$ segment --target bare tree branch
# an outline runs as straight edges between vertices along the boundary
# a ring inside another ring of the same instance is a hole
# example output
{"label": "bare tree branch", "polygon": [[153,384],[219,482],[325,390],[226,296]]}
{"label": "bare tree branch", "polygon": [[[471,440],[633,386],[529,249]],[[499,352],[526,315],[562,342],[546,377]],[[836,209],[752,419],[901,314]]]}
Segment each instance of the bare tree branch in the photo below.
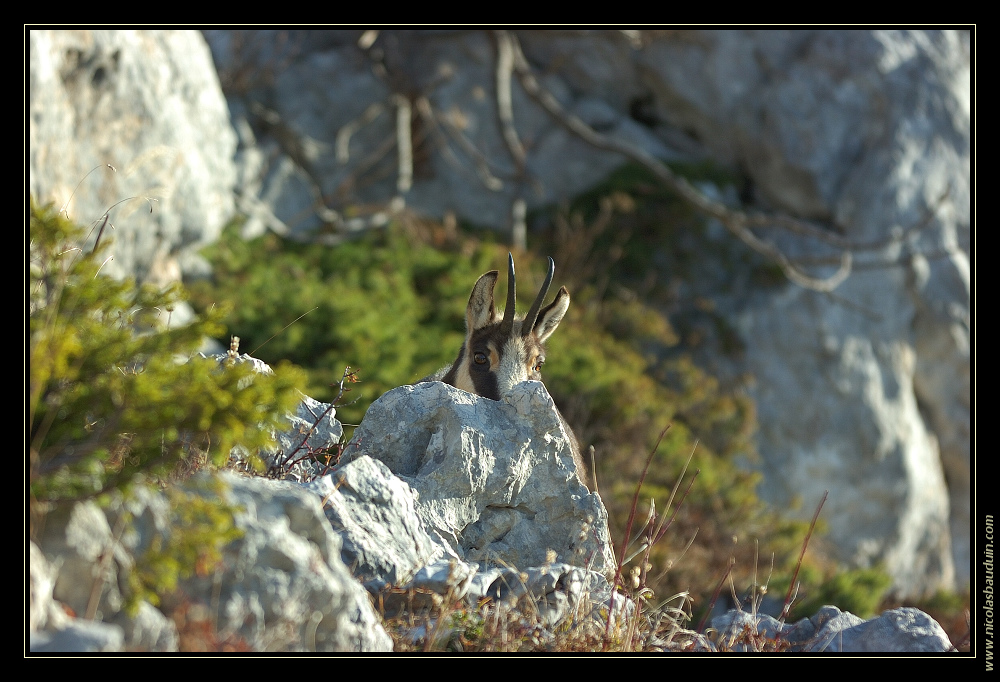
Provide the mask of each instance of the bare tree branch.
{"label": "bare tree branch", "polygon": [[511,76],[513,68],[514,52],[510,35],[504,31],[494,31],[494,35],[497,52],[497,60],[495,72],[497,115],[502,135],[515,166],[516,196],[512,202],[510,214],[512,245],[516,248],[525,249],[527,245],[526,211],[527,203],[523,195],[523,188],[526,175],[526,152],[514,124],[511,85]]}
{"label": "bare tree branch", "polygon": [[526,152],[514,125],[511,86],[511,77],[514,61],[514,50],[511,36],[505,31],[495,31],[494,35],[497,48],[496,83],[496,94],[497,112],[503,138],[514,162],[517,177],[524,175],[526,163]]}
{"label": "bare tree branch", "polygon": [[412,185],[413,169],[413,161],[411,127],[411,110],[410,99],[398,93],[393,99],[397,111],[396,116],[397,166],[397,191],[400,196],[408,192]]}
{"label": "bare tree branch", "polygon": [[[818,291],[831,291],[844,281],[851,271],[852,255],[846,248],[842,253],[838,270],[826,279],[811,276],[797,268],[780,249],[753,234],[748,226],[758,222],[773,223],[780,221],[770,217],[752,217],[710,199],[658,160],[641,149],[626,142],[614,139],[596,132],[578,117],[567,112],[551,93],[543,88],[535,77],[515,36],[507,34],[513,53],[513,67],[525,91],[549,113],[555,121],[594,147],[621,154],[641,164],[684,199],[702,212],[717,219],[732,233],[752,249],[777,263],[788,279],[804,287]],[[800,232],[829,243],[828,232],[789,217],[782,217],[780,222]]]}
{"label": "bare tree branch", "polygon": [[[949,186],[921,220],[907,229],[897,229],[887,238],[864,243],[855,241],[830,228],[785,214],[737,210],[711,198],[638,146],[600,133],[569,112],[539,83],[513,31],[497,30],[490,33],[496,46],[495,81],[495,110],[500,134],[511,160],[513,172],[485,154],[465,133],[461,112],[436,111],[427,93],[452,76],[450,71],[442,72],[429,81],[409,75],[407,61],[398,55],[388,60],[384,50],[372,50],[374,43],[382,41],[382,32],[366,31],[357,43],[372,62],[376,75],[388,85],[391,93],[385,101],[375,103],[339,130],[333,147],[340,165],[351,164],[335,193],[355,191],[357,183],[396,149],[396,197],[389,208],[368,217],[348,219],[327,205],[326,196],[310,168],[309,159],[315,155],[317,142],[297,134],[273,113],[258,106],[253,111],[265,120],[294,164],[303,171],[313,197],[313,212],[336,231],[319,238],[336,242],[363,229],[385,224],[393,213],[403,208],[402,198],[412,187],[414,167],[413,115],[417,115],[437,141],[436,145],[445,160],[476,179],[490,192],[502,191],[505,182],[511,196],[510,215],[512,244],[524,248],[526,240],[526,189],[533,180],[528,173],[528,152],[514,120],[512,82],[514,74],[527,94],[545,110],[556,123],[595,148],[620,155],[645,167],[663,184],[704,215],[717,219],[730,233],[751,249],[778,265],[788,280],[808,289],[829,293],[860,267],[879,267],[873,260],[855,264],[855,256],[862,252],[875,252],[901,244],[930,223],[951,191]],[[391,107],[395,110],[395,132],[363,158],[353,159],[349,150],[351,139]],[[776,228],[831,248],[826,254],[792,258],[764,234]],[[262,207],[257,207],[268,223],[288,233],[290,229]],[[880,254],[886,265],[898,265],[899,253]],[[820,267],[830,275],[821,278],[809,272]]]}
{"label": "bare tree branch", "polygon": [[349,151],[350,140],[353,135],[376,119],[381,114],[384,109],[384,102],[376,102],[368,107],[360,116],[341,127],[336,136],[336,155],[337,161],[341,164],[346,164],[349,160],[350,156]]}
{"label": "bare tree branch", "polygon": [[454,120],[449,115],[436,115],[428,98],[422,96],[422,113],[429,114],[436,124],[439,124],[468,156],[473,162],[475,169],[480,181],[488,190],[496,192],[503,189],[503,181],[495,175],[489,166],[489,160],[461,130]]}

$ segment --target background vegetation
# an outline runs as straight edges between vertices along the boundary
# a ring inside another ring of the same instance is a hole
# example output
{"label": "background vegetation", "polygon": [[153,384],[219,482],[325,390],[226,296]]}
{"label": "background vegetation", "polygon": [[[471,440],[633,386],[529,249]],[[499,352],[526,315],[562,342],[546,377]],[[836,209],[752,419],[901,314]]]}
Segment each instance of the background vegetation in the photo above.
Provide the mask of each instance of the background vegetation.
{"label": "background vegetation", "polygon": [[[694,617],[704,612],[718,583],[734,559],[733,588],[742,594],[754,576],[755,556],[766,579],[774,554],[774,575],[789,578],[808,524],[792,522],[766,508],[754,491],[759,477],[745,465],[753,460],[754,406],[738,386],[725,386],[704,368],[705,351],[739,353],[739,341],[714,311],[712,300],[697,296],[685,303],[678,292],[708,272],[739,273],[762,287],[781,281],[772,268],[724,240],[713,241],[703,220],[662,190],[640,169],[628,166],[576,203],[534,215],[536,250],[515,253],[521,310],[526,309],[541,279],[547,254],[556,258],[556,285],[568,285],[573,302],[566,318],[550,341],[545,383],[584,444],[595,446],[597,484],[610,514],[617,550],[620,546],[635,487],[659,434],[670,425],[644,480],[639,512],[644,519],[652,499],[659,514],[673,512],[662,508],[693,451],[689,474],[699,470],[694,485],[667,533],[638,564],[638,581],[664,597],[687,591],[694,595]],[[465,308],[472,285],[484,271],[503,268],[509,248],[494,232],[466,226],[454,228],[404,215],[387,227],[332,248],[291,242],[272,234],[248,241],[238,238],[238,221],[205,254],[212,263],[214,278],[191,283],[192,303],[205,312],[226,301],[234,305],[224,320],[228,334],[240,335],[245,349],[269,364],[284,358],[308,370],[308,395],[330,402],[346,364],[358,372],[359,382],[337,416],[345,425],[358,424],[369,404],[386,390],[418,380],[454,359],[463,340]],[[693,180],[709,179],[712,169],[684,168]],[[505,282],[496,291],[502,301]]]}

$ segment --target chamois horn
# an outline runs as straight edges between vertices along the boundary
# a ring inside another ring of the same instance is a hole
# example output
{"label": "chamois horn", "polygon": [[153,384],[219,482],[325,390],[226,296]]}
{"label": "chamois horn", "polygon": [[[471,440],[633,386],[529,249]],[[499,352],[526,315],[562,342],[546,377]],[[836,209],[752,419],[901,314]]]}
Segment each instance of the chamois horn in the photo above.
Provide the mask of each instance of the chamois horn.
{"label": "chamois horn", "polygon": [[515,274],[513,256],[509,253],[509,260],[508,283],[507,297],[502,324],[500,329],[502,337],[507,338],[512,330],[515,313],[515,299],[516,295],[515,288]]}
{"label": "chamois horn", "polygon": [[547,275],[532,305],[524,319],[521,328],[523,337],[527,337],[532,331],[536,321],[539,310],[553,279],[554,271],[554,260],[549,256],[549,266]]}

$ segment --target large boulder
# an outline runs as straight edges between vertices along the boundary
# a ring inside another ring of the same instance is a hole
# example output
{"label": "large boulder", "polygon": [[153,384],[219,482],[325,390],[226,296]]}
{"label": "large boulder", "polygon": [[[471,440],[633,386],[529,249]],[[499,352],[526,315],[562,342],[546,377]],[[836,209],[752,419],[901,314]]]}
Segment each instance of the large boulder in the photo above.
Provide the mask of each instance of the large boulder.
{"label": "large boulder", "polygon": [[[215,496],[235,510],[233,520],[241,535],[224,546],[220,564],[180,579],[175,592],[160,596],[176,601],[169,610],[177,615],[178,609],[212,627],[198,634],[202,645],[210,644],[212,638],[254,651],[392,651],[392,643],[373,608],[370,598],[340,559],[340,539],[322,513],[319,499],[295,483],[248,477],[222,471],[214,477],[201,474],[180,487],[183,495]],[[179,633],[174,623],[145,601],[134,615],[123,608],[130,589],[128,576],[153,547],[169,546],[171,534],[186,530],[175,526],[166,495],[141,488],[133,496],[115,501],[106,512],[90,501],[67,506],[64,513],[50,513],[31,564],[32,598],[39,597],[31,639],[32,651],[177,650]],[[45,601],[46,596],[63,605],[54,610]],[[68,619],[57,610],[61,608],[78,617]]]}
{"label": "large boulder", "polygon": [[[104,266],[104,273],[160,283],[175,281],[197,264],[194,251],[217,238],[225,222],[233,216],[236,139],[209,50],[200,32],[191,30],[78,30],[33,30],[29,32],[28,138],[29,191],[39,200],[65,208],[69,217],[82,224],[99,223],[107,210],[110,218],[101,239],[114,239],[113,259]],[[100,230],[93,230],[90,245]]]}
{"label": "large boulder", "polygon": [[217,594],[220,612],[220,627],[240,633],[256,650],[335,651],[392,651],[392,643],[384,630],[367,594],[340,559],[340,538],[333,530],[323,514],[318,499],[294,483],[229,475],[224,478],[230,487],[227,498],[244,509],[237,517],[245,537],[227,546],[222,575],[192,580],[192,588],[202,595]]}
{"label": "large boulder", "polygon": [[557,562],[586,567],[603,574],[614,570],[615,564],[604,504],[579,481],[566,434],[551,398],[541,382],[523,382],[500,401],[483,398],[436,381],[392,389],[372,404],[341,457],[342,468],[366,458],[378,459],[404,484],[415,511],[427,533],[446,549],[428,552],[427,559],[450,555],[469,562],[524,568]]}
{"label": "large boulder", "polygon": [[510,605],[525,599],[547,629],[568,621],[588,632],[604,633],[610,609],[617,627],[636,614],[634,602],[611,590],[609,579],[616,566],[603,502],[581,484],[569,448],[569,440],[546,388],[539,382],[523,382],[500,401],[489,400],[436,381],[392,389],[372,404],[343,453],[340,464],[330,473],[303,485],[321,497],[327,517],[342,539],[341,559],[375,596],[387,616],[419,610],[447,599],[462,599],[474,606],[485,598]]}

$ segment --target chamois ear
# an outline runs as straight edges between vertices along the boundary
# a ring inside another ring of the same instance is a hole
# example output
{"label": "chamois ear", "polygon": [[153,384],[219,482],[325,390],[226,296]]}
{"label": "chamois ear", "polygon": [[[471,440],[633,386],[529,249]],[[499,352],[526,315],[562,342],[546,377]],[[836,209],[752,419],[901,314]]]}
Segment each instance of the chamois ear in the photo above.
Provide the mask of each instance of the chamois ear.
{"label": "chamois ear", "polygon": [[469,333],[482,328],[496,320],[496,314],[493,295],[494,288],[498,278],[498,271],[494,270],[483,274],[474,286],[467,308],[466,326]]}
{"label": "chamois ear", "polygon": [[553,302],[540,311],[534,327],[535,332],[539,341],[543,343],[555,330],[563,318],[568,309],[570,302],[570,296],[565,286],[559,289]]}

